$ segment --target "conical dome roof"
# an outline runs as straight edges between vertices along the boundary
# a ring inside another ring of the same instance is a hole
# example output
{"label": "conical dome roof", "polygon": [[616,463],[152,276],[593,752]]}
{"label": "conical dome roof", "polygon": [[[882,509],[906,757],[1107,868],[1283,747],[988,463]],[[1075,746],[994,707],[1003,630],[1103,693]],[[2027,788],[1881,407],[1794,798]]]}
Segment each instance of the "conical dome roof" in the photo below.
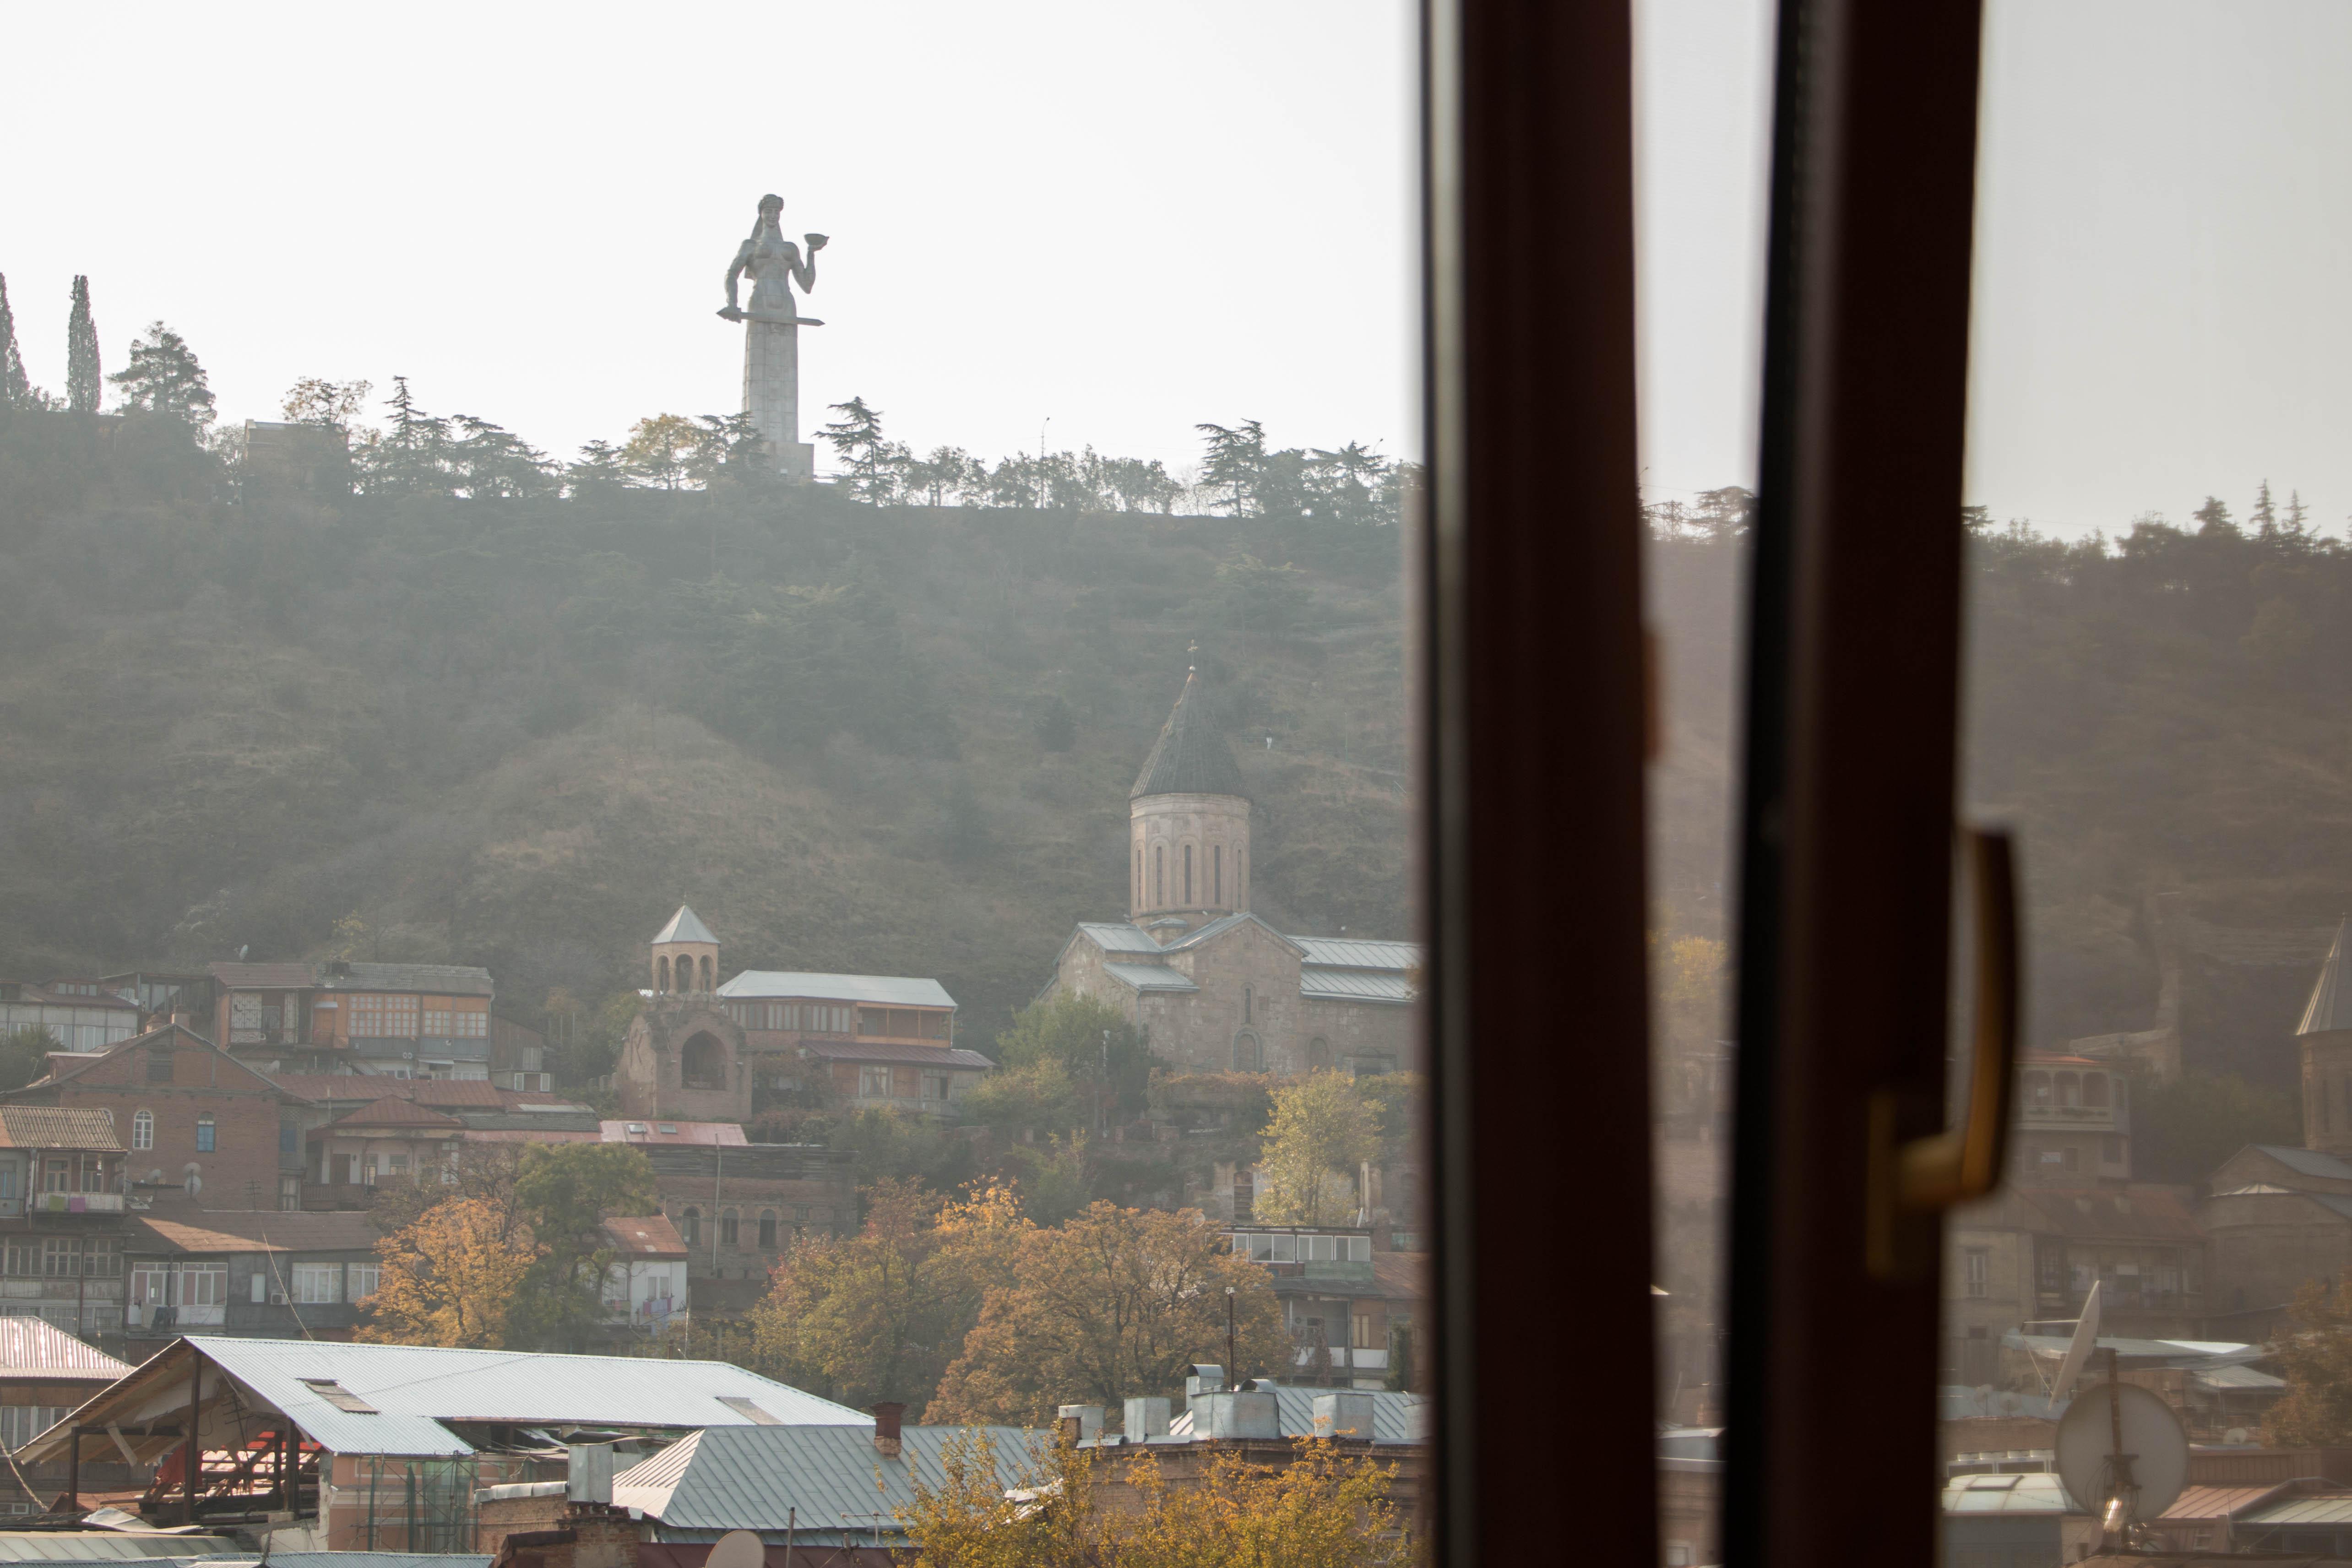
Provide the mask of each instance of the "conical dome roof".
{"label": "conical dome roof", "polygon": [[681,904],[666,926],[650,940],[655,944],[676,943],[683,942],[717,944],[718,939],[688,905]]}
{"label": "conical dome roof", "polygon": [[2339,925],[2296,1032],[2300,1036],[2352,1029],[2352,984],[2347,984],[2345,971],[2347,959],[2347,927],[2352,927],[2352,919],[2339,920]]}
{"label": "conical dome roof", "polygon": [[1244,784],[1231,749],[1205,710],[1198,672],[1189,670],[1186,684],[1142,767],[1129,796],[1132,800],[1152,795],[1181,793],[1224,795],[1247,798]]}

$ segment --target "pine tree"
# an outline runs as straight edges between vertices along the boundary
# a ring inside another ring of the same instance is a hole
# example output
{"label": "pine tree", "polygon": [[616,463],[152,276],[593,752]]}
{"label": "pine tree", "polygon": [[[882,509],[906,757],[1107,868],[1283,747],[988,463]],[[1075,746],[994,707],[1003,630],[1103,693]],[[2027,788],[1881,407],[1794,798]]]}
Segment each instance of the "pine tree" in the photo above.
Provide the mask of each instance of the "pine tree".
{"label": "pine tree", "polygon": [[212,423],[215,403],[205,371],[184,340],[160,320],[152,323],[145,337],[132,341],[128,367],[106,379],[122,390],[124,407],[172,415],[200,430]]}
{"label": "pine tree", "polygon": [[2300,501],[2299,491],[2290,490],[2290,499],[2284,509],[2284,532],[2293,539],[2299,540],[2305,538],[2308,532],[2307,516],[2309,507]]}
{"label": "pine tree", "polygon": [[101,367],[98,336],[91,313],[87,276],[79,275],[74,277],[68,327],[67,388],[67,408],[73,413],[92,413],[98,411],[101,391]]}
{"label": "pine tree", "polygon": [[0,276],[0,410],[11,410],[27,405],[31,401],[29,382],[23,362],[7,296],[5,276]]}
{"label": "pine tree", "polygon": [[2208,496],[2203,505],[2192,511],[2191,517],[2200,525],[2199,533],[2210,537],[2236,535],[2240,532],[2225,503],[2216,497]]}
{"label": "pine tree", "polygon": [[2266,478],[2260,483],[2257,497],[2248,520],[2254,524],[2257,536],[2264,539],[2273,538],[2277,531],[2277,513]]}

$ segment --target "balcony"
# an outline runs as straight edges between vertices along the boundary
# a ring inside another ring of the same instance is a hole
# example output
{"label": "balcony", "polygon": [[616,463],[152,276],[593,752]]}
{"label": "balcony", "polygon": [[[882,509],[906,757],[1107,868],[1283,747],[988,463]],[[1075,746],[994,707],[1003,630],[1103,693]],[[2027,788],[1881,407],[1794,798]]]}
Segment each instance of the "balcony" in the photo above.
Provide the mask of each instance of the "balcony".
{"label": "balcony", "polygon": [[[125,1196],[118,1193],[74,1193],[50,1192],[32,1195],[26,1202],[27,1212],[34,1215],[100,1214],[120,1215],[126,1210]],[[14,1200],[5,1200],[9,1206],[0,1213],[15,1214]]]}

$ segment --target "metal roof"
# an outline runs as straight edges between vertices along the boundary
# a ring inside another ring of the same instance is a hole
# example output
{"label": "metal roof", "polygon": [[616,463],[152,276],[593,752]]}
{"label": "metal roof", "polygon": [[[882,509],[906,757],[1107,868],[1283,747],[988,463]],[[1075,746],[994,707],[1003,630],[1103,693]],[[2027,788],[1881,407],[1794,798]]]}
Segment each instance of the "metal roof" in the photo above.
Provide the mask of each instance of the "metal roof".
{"label": "metal roof", "polygon": [[[463,1456],[475,1451],[444,1422],[687,1428],[753,1424],[728,1400],[749,1401],[782,1423],[871,1427],[868,1416],[724,1363],[364,1343],[188,1336],[84,1405],[84,1419],[129,1425],[167,1415],[174,1400],[184,1401],[186,1351],[198,1352],[324,1447],[336,1452]],[[36,1463],[64,1457],[70,1440],[62,1426],[34,1440],[19,1458]],[[366,1413],[341,1409],[304,1380],[331,1380],[375,1408]]]}
{"label": "metal roof", "polygon": [[1191,978],[1181,972],[1160,965],[1107,962],[1103,966],[1104,973],[1134,990],[1178,993],[1196,992],[1200,988]]}
{"label": "metal roof", "polygon": [[1306,962],[1316,966],[1392,971],[1400,974],[1423,962],[1419,944],[1381,939],[1328,938],[1294,936],[1293,939],[1307,950]]}
{"label": "metal roof", "polygon": [[2352,1524],[2352,1491],[2330,1495],[2309,1495],[2292,1497],[2254,1508],[2239,1517],[2237,1523],[2246,1526],[2308,1525],[2333,1525]]}
{"label": "metal roof", "polygon": [[[1314,1437],[1314,1402],[1318,1396],[1328,1394],[1366,1393],[1374,1400],[1374,1443],[1402,1443],[1428,1441],[1426,1415],[1419,1410],[1430,1401],[1425,1395],[1382,1390],[1373,1391],[1281,1384],[1273,1379],[1258,1378],[1244,1385],[1255,1391],[1276,1395],[1278,1426],[1284,1437]],[[1170,1437],[1192,1439],[1193,1412],[1188,1409],[1178,1414],[1170,1423]]]}
{"label": "metal roof", "polygon": [[2352,930],[2352,919],[2340,920],[2295,1033],[2299,1036],[2352,1029],[2352,986],[2345,983],[2347,930]]}
{"label": "metal roof", "polygon": [[0,1317],[0,1377],[40,1377],[62,1380],[110,1382],[132,1371],[131,1365],[112,1357],[36,1316]]}
{"label": "metal roof", "polygon": [[1129,922],[1080,922],[1077,929],[1106,952],[1157,954],[1162,951],[1161,946],[1139,927]]}
{"label": "metal roof", "polygon": [[2280,1490],[2282,1484],[2293,1485],[2289,1482],[2250,1486],[2192,1485],[2185,1488],[2168,1508],[2160,1515],[2158,1522],[2225,1519]]}
{"label": "metal roof", "polygon": [[[2241,1343],[2102,1336],[2097,1338],[2095,1349],[2114,1351],[2121,1357],[2160,1361],[2169,1365],[2203,1371],[2214,1366],[2240,1364],[2261,1355],[2259,1347]],[[2066,1336],[2031,1335],[2011,1330],[2002,1335],[2003,1345],[2053,1357],[2063,1356],[2071,1342]]]}
{"label": "metal roof", "polygon": [[1972,1474],[1949,1478],[1943,1490],[1942,1507],[1945,1514],[2067,1514],[2085,1511],[2075,1505],[2059,1476],[2053,1473]]}
{"label": "metal roof", "polygon": [[916,1007],[955,1008],[953,999],[936,978],[746,970],[719,986],[717,995],[724,998],[803,998]]}
{"label": "metal roof", "polygon": [[241,1552],[233,1539],[216,1535],[94,1530],[68,1531],[0,1531],[0,1562],[16,1563],[58,1562],[113,1562],[170,1557],[253,1556],[250,1552]]}
{"label": "metal roof", "polygon": [[1403,1004],[1412,1000],[1414,995],[1403,976],[1303,966],[1301,972],[1301,996],[1321,999]]}
{"label": "metal roof", "polygon": [[995,1066],[993,1060],[967,1049],[863,1041],[813,1040],[803,1041],[801,1050],[812,1058],[825,1061],[880,1062],[940,1068],[957,1071],[989,1071]]}
{"label": "metal roof", "polygon": [[131,1215],[122,1244],[128,1252],[264,1253],[373,1250],[382,1237],[364,1211],[205,1210],[177,1194],[157,1194],[156,1204],[170,1206]]}
{"label": "metal roof", "polygon": [[2300,1174],[2329,1179],[2352,1181],[2352,1165],[2332,1155],[2294,1146],[2257,1145],[2252,1147]]}
{"label": "metal roof", "polygon": [[1247,790],[1231,749],[1204,707],[1198,673],[1189,671],[1185,685],[1145,760],[1130,792],[1130,800],[1159,794],[1209,794],[1247,798]]}
{"label": "metal roof", "polygon": [[2284,1390],[2286,1382],[2282,1378],[2244,1365],[2226,1365],[2192,1371],[2189,1380],[2207,1388],[2218,1391],[2227,1389],[2253,1390]]}
{"label": "metal roof", "polygon": [[711,1533],[740,1528],[781,1536],[793,1510],[797,1510],[797,1540],[809,1545],[836,1544],[844,1532],[869,1539],[877,1524],[887,1537],[901,1533],[892,1515],[913,1501],[916,1480],[936,1490],[945,1483],[940,1456],[952,1438],[979,1433],[990,1438],[1000,1481],[1008,1488],[1020,1484],[1032,1443],[1048,1443],[1047,1434],[1017,1427],[905,1427],[898,1458],[887,1458],[875,1448],[871,1420],[859,1427],[730,1425],[696,1432],[614,1476],[613,1501],[659,1520],[663,1540],[679,1540],[681,1531]]}
{"label": "metal roof", "polygon": [[1255,924],[1280,942],[1303,954],[1298,940],[1278,931],[1252,912],[1242,910],[1210,921],[1167,946],[1162,951],[1174,951],[1204,945],[1214,938],[1244,925]]}
{"label": "metal roof", "polygon": [[[494,1559],[488,1554],[443,1554],[356,1551],[309,1552],[271,1551],[265,1559],[268,1568],[488,1568]],[[265,1560],[255,1557],[256,1564]]]}
{"label": "metal roof", "polygon": [[323,964],[281,962],[278,963],[215,963],[209,967],[213,977],[230,989],[316,989],[366,992],[380,991],[489,997],[495,986],[488,969],[471,966],[351,962],[331,974]]}
{"label": "metal roof", "polygon": [[68,1149],[115,1152],[122,1151],[111,1116],[105,1110],[22,1104],[0,1104],[0,1146],[26,1149]]}
{"label": "metal roof", "polygon": [[681,904],[667,925],[650,939],[653,944],[677,943],[701,943],[717,945],[718,938],[687,904]]}
{"label": "metal roof", "polygon": [[668,1120],[647,1118],[640,1120],[603,1120],[599,1124],[602,1142],[612,1143],[744,1146],[748,1142],[740,1124]]}

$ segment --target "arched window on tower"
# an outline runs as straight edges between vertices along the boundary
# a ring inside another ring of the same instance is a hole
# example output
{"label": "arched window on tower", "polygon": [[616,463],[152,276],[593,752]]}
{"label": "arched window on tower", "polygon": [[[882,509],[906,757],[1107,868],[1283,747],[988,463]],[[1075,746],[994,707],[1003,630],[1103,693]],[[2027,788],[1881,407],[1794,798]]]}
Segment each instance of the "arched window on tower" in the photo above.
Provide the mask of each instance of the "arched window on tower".
{"label": "arched window on tower", "polygon": [[761,1210],[759,1221],[759,1249],[763,1251],[772,1252],[776,1249],[778,1223],[776,1212],[772,1208]]}
{"label": "arched window on tower", "polygon": [[1153,845],[1153,864],[1154,906],[1165,905],[1164,845]]}
{"label": "arched window on tower", "polygon": [[656,990],[657,994],[667,993],[670,988],[670,960],[666,955],[656,958]]}
{"label": "arched window on tower", "polygon": [[680,1056],[681,1083],[687,1089],[719,1090],[727,1088],[725,1051],[719,1041],[707,1033],[698,1033],[686,1042]]}
{"label": "arched window on tower", "polygon": [[1252,987],[1245,985],[1244,988],[1244,1024],[1248,1025],[1254,1021],[1254,992]]}
{"label": "arched window on tower", "polygon": [[1236,1035],[1233,1051],[1233,1070],[1237,1072],[1256,1072],[1262,1071],[1262,1054],[1259,1041],[1255,1034],[1245,1030]]}
{"label": "arched window on tower", "polygon": [[719,1243],[725,1246],[738,1246],[740,1234],[740,1225],[738,1213],[732,1207],[722,1210],[719,1218]]}
{"label": "arched window on tower", "polygon": [[1142,901],[1145,890],[1142,851],[1139,847],[1135,853],[1134,894],[1135,902],[1139,905]]}
{"label": "arched window on tower", "polygon": [[1188,843],[1183,846],[1182,868],[1183,881],[1183,902],[1189,907],[1193,902],[1193,846]]}
{"label": "arched window on tower", "polygon": [[1222,890],[1222,844],[1212,846],[1212,902],[1221,908],[1223,904]]}
{"label": "arched window on tower", "polygon": [[700,979],[700,990],[707,994],[715,991],[714,974],[715,960],[711,956],[706,956],[699,959]]}

